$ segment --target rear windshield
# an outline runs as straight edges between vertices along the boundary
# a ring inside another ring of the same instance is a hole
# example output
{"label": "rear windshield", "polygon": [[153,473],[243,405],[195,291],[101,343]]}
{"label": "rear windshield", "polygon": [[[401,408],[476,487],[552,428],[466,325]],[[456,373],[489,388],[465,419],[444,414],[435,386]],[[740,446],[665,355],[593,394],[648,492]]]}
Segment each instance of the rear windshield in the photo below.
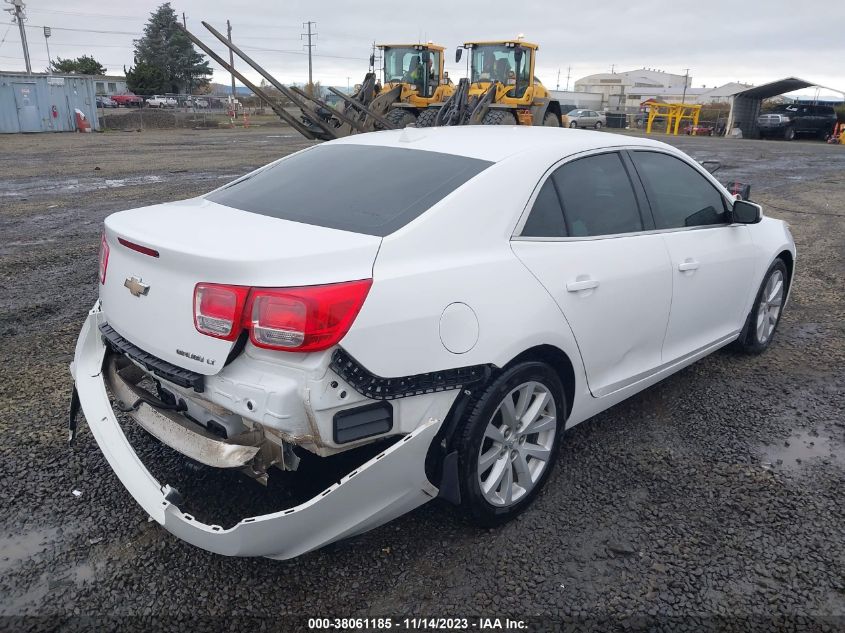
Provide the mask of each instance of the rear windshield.
{"label": "rear windshield", "polygon": [[406,225],[450,193],[490,166],[491,162],[449,154],[392,147],[338,144],[317,146],[264,169],[207,196],[210,201],[245,211],[292,221],[377,236],[385,236]]}

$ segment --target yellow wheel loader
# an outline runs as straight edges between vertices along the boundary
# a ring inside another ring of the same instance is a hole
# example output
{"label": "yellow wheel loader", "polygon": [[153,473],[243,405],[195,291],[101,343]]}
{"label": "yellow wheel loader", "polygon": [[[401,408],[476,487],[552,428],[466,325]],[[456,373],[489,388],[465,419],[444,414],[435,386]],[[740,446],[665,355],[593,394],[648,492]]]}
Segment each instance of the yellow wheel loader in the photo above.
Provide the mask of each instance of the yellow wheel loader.
{"label": "yellow wheel loader", "polygon": [[378,45],[383,57],[383,83],[382,94],[396,95],[384,117],[396,128],[402,128],[414,124],[420,127],[431,126],[437,113],[437,106],[442,106],[455,91],[455,87],[444,71],[444,58],[445,48],[430,43],[424,44],[384,44]]}
{"label": "yellow wheel loader", "polygon": [[468,77],[460,80],[459,85],[450,98],[439,108],[435,118],[434,125],[536,125],[561,127],[561,111],[559,102],[551,97],[548,91],[534,74],[536,53],[538,45],[518,40],[468,42],[457,49],[455,61],[459,62],[465,49],[469,51]]}

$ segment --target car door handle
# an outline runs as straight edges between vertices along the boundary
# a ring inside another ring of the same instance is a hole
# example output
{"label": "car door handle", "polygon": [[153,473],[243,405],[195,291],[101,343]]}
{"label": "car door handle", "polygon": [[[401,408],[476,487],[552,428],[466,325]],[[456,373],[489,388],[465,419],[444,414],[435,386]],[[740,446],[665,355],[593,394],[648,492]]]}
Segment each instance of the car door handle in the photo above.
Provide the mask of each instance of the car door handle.
{"label": "car door handle", "polygon": [[683,272],[688,271],[696,271],[699,267],[699,262],[695,260],[689,258],[682,262],[678,266],[678,270]]}
{"label": "car door handle", "polygon": [[597,288],[599,285],[599,281],[592,279],[583,279],[572,282],[566,283],[566,288],[568,292],[575,292]]}

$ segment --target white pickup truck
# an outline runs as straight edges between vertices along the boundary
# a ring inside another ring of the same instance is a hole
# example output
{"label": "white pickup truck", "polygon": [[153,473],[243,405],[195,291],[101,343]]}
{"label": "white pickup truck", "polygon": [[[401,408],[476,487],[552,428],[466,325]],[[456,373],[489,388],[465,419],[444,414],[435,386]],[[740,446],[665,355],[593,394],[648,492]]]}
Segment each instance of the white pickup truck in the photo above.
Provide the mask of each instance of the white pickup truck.
{"label": "white pickup truck", "polygon": [[159,95],[155,95],[147,99],[146,102],[148,107],[155,107],[159,108],[170,107],[177,107],[177,100],[172,97],[163,96]]}

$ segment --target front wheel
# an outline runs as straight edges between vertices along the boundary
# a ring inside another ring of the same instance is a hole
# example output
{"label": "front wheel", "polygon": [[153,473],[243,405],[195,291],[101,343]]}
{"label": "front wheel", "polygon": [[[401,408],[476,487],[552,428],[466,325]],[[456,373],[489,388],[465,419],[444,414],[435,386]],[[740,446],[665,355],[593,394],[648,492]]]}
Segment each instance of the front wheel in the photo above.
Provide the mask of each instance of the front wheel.
{"label": "front wheel", "polygon": [[490,527],[501,524],[513,518],[529,506],[549,476],[558,453],[559,439],[566,416],[566,405],[560,380],[555,371],[545,363],[530,361],[513,366],[495,379],[480,396],[462,423],[456,446],[459,454],[459,471],[462,507],[471,519],[481,526]]}
{"label": "front wheel", "polygon": [[[405,108],[393,108],[386,114],[384,118],[393,125],[394,129],[402,129],[417,122],[417,116],[413,111]],[[376,124],[376,129],[385,129],[380,124]]]}
{"label": "front wheel", "polygon": [[788,141],[791,141],[795,139],[796,134],[794,128],[790,127],[787,127],[784,131],[784,139]]}
{"label": "front wheel", "polygon": [[543,126],[552,127],[561,127],[560,117],[553,112],[546,112],[543,119]]}
{"label": "front wheel", "polygon": [[597,123],[596,121],[595,128],[596,130],[600,130],[602,127],[602,122],[598,121]]}
{"label": "front wheel", "polygon": [[770,267],[759,290],[740,337],[735,344],[742,351],[754,354],[758,354],[766,350],[771,343],[781,316],[787,292],[787,271],[784,262],[779,257]]}
{"label": "front wheel", "polygon": [[578,127],[578,125],[576,121],[572,121],[571,123],[570,121],[569,128],[570,128],[574,129]]}
{"label": "front wheel", "polygon": [[435,120],[440,109],[439,107],[427,107],[420,112],[416,120],[416,127],[421,128],[434,126]]}
{"label": "front wheel", "polygon": [[482,120],[482,125],[516,125],[517,123],[516,119],[513,113],[508,110],[500,109],[490,109],[485,115]]}

